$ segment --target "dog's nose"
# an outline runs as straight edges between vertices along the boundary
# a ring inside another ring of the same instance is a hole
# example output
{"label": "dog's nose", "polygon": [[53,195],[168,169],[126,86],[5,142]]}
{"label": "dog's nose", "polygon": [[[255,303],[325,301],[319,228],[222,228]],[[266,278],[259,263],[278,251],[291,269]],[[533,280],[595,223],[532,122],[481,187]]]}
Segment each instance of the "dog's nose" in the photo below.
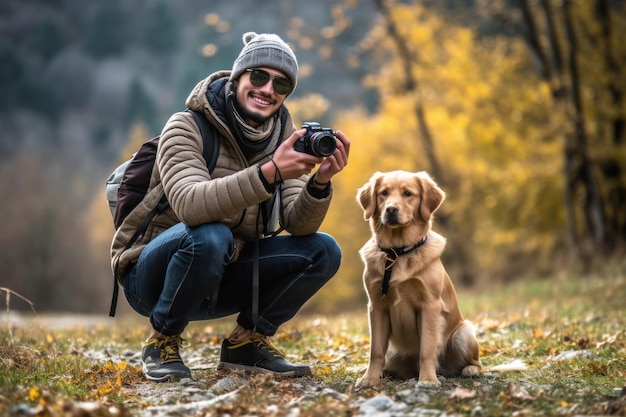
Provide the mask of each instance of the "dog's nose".
{"label": "dog's nose", "polygon": [[398,223],[398,220],[399,210],[397,207],[393,206],[387,206],[385,209],[385,214],[383,215],[383,219],[382,219],[384,224],[390,225]]}
{"label": "dog's nose", "polygon": [[386,208],[386,211],[389,216],[393,216],[397,215],[398,211],[398,209],[399,208],[390,206]]}

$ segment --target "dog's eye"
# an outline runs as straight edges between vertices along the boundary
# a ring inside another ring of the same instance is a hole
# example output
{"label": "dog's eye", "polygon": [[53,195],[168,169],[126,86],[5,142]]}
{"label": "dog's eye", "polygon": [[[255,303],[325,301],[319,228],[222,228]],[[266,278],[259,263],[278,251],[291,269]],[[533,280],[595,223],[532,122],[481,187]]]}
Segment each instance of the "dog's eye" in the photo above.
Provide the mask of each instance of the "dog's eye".
{"label": "dog's eye", "polygon": [[388,191],[386,190],[381,190],[380,193],[380,195],[385,196],[389,195],[388,194]]}
{"label": "dog's eye", "polygon": [[405,189],[404,194],[406,197],[410,197],[414,194],[411,191],[407,190],[406,191]]}

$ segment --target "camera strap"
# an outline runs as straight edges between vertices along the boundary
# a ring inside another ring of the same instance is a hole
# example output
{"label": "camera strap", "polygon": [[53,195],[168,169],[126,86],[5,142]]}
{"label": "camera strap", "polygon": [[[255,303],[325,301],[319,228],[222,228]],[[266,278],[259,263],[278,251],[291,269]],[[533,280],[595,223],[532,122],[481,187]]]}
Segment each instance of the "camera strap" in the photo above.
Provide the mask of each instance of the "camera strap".
{"label": "camera strap", "polygon": [[260,239],[257,234],[254,244],[255,245],[254,252],[253,270],[252,283],[252,293],[251,318],[253,326],[253,330],[257,331],[256,330],[256,326],[259,321],[259,275],[260,243]]}
{"label": "camera strap", "polygon": [[[276,230],[277,225],[281,223],[277,220],[282,217],[282,211],[280,189],[280,184],[269,200],[259,203],[258,212],[257,216],[262,215],[263,237],[272,237],[277,235],[284,230],[282,225]],[[259,222],[257,217],[256,226],[256,231],[253,266],[252,283],[251,318],[254,331],[260,319],[259,312],[259,303],[260,243]],[[280,130],[279,139],[276,148],[282,143],[287,117],[287,113],[283,107],[279,110],[280,126]]]}

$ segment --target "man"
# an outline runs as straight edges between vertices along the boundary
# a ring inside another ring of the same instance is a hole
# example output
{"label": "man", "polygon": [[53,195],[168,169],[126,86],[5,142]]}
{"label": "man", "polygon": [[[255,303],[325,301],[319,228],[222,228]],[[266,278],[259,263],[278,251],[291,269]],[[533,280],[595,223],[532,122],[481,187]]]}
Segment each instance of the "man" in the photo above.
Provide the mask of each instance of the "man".
{"label": "man", "polygon": [[[143,370],[148,380],[165,381],[192,377],[180,355],[181,335],[190,321],[212,319],[238,313],[236,327],[223,342],[218,369],[267,372],[298,377],[312,374],[308,366],[289,362],[268,340],[289,319],[338,271],[341,258],[340,248],[332,237],[317,231],[328,210],[332,194],[331,179],[347,165],[350,141],[341,131],[335,131],[336,149],[329,157],[316,156],[294,149],[295,142],[307,132],[296,129],[284,102],[296,86],[298,71],[296,56],[278,35],[249,33],[243,35],[244,46],[230,71],[219,71],[200,82],[186,100],[188,108],[204,114],[218,135],[219,147],[216,167],[209,173],[203,155],[201,131],[190,112],[178,112],[169,119],[162,132],[155,166],[147,196],[127,217],[114,236],[112,246],[112,265],[123,286],[128,301],[134,310],[150,319],[153,331],[142,348]],[[170,207],[155,217],[144,235],[129,250],[124,250],[126,243],[151,209],[156,206],[164,191]],[[272,218],[279,218],[281,227],[288,233],[261,239],[275,230]]]}

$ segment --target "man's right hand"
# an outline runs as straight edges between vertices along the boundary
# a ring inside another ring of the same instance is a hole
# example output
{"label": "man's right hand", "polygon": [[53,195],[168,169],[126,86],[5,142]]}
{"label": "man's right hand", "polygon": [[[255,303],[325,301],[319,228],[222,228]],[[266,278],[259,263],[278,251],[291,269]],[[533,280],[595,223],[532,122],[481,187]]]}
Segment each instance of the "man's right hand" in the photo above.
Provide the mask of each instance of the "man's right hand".
{"label": "man's right hand", "polygon": [[261,166],[261,171],[269,184],[274,184],[289,179],[299,178],[303,175],[309,175],[316,165],[321,164],[325,158],[296,151],[294,148],[296,141],[306,133],[306,129],[301,129],[296,131],[278,147],[272,157],[272,161],[267,162]]}

